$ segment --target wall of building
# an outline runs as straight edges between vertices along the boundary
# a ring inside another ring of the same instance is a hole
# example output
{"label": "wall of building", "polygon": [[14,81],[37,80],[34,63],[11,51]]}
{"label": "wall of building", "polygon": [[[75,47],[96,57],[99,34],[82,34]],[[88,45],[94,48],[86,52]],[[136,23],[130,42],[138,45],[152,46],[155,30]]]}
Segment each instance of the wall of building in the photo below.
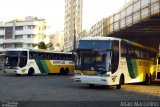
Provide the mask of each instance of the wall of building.
{"label": "wall of building", "polygon": [[54,50],[57,51],[63,51],[64,45],[64,32],[56,32],[53,36],[52,35],[50,39],[51,43],[54,45]]}
{"label": "wall of building", "polygon": [[49,39],[46,36],[45,32],[46,30],[46,23],[45,19],[36,17],[26,17],[25,20],[15,20],[4,23],[0,23],[0,48],[6,49],[11,48],[35,48],[38,43],[42,41],[46,42],[46,38]]}
{"label": "wall of building", "polygon": [[73,44],[74,46],[74,38],[78,33],[82,31],[82,6],[83,0],[65,0],[65,15],[64,30],[64,51],[72,51],[74,47]]}

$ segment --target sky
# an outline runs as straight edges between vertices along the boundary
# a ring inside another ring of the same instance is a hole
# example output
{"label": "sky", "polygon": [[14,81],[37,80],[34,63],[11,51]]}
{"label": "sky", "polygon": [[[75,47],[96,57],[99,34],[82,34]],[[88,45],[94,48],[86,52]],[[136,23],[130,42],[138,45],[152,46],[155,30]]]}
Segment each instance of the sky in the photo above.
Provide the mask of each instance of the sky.
{"label": "sky", "polygon": [[[57,31],[63,31],[64,27],[64,14],[65,4],[65,0],[1,0],[0,11],[0,21],[8,21],[13,20],[17,18],[23,18],[27,16],[35,16],[42,17],[46,19],[48,24],[51,28],[54,34]],[[83,28],[81,29],[88,29],[95,23],[103,18],[112,14],[125,4],[125,0],[83,0],[83,23],[82,21]]]}

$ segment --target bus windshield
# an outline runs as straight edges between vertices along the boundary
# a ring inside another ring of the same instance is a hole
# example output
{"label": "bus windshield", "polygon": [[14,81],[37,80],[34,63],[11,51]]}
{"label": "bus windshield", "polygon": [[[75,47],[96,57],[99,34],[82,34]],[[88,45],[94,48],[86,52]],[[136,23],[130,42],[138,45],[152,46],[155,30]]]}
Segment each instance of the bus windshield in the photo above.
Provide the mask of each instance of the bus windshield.
{"label": "bus windshield", "polygon": [[8,67],[24,67],[27,63],[27,52],[25,51],[7,51],[6,56],[5,66]]}
{"label": "bus windshield", "polygon": [[89,70],[100,71],[104,71],[105,74],[108,70],[109,72],[110,61],[111,57],[110,59],[110,51],[94,51],[84,50],[86,51],[81,51],[77,52],[78,54],[76,64],[76,68],[83,70]]}

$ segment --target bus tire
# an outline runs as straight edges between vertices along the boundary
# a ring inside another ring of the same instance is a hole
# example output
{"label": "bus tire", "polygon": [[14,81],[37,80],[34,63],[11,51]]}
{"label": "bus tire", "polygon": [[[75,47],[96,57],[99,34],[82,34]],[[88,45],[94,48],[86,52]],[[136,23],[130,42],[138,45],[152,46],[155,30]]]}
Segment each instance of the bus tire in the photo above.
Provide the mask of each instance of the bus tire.
{"label": "bus tire", "polygon": [[152,78],[151,73],[149,79],[150,77],[150,84],[152,84]]}
{"label": "bus tire", "polygon": [[93,84],[89,84],[89,88],[94,88],[96,86]]}
{"label": "bus tire", "polygon": [[148,74],[146,74],[144,84],[147,85],[151,84],[151,76],[148,76]]}
{"label": "bus tire", "polygon": [[61,68],[60,71],[60,75],[64,75],[65,73],[65,72],[64,68]]}
{"label": "bus tire", "polygon": [[28,71],[28,76],[32,76],[34,73],[34,69],[32,68],[31,67]]}
{"label": "bus tire", "polygon": [[68,75],[69,71],[69,68],[66,68],[65,71],[65,75]]}
{"label": "bus tire", "polygon": [[16,76],[20,76],[20,74],[16,74]]}
{"label": "bus tire", "polygon": [[124,83],[124,77],[123,73],[120,77],[119,83],[116,87],[117,89],[121,89],[121,85],[125,84]]}
{"label": "bus tire", "polygon": [[155,78],[160,79],[160,72],[157,72],[157,77]]}

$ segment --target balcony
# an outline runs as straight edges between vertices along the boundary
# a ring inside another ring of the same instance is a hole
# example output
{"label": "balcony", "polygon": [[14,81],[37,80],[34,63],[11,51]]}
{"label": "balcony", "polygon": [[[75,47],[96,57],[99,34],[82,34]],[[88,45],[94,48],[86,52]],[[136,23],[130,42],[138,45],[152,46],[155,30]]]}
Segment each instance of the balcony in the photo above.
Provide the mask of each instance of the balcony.
{"label": "balcony", "polygon": [[38,29],[28,29],[26,30],[17,30],[15,31],[15,35],[19,35],[32,34],[38,34],[39,33]]}
{"label": "balcony", "polygon": [[[39,41],[39,39],[37,38],[24,38],[26,39],[22,38],[24,39],[9,39],[3,40],[2,44],[3,43],[31,43],[35,44],[36,42],[36,45]],[[1,41],[0,40],[0,42],[1,42]]]}
{"label": "balcony", "polygon": [[35,22],[18,22],[17,21],[16,26],[20,26],[33,25],[38,25],[40,23],[37,21],[33,21]]}
{"label": "balcony", "polygon": [[2,43],[24,43],[24,40],[22,39],[7,39],[2,41],[4,42]]}

